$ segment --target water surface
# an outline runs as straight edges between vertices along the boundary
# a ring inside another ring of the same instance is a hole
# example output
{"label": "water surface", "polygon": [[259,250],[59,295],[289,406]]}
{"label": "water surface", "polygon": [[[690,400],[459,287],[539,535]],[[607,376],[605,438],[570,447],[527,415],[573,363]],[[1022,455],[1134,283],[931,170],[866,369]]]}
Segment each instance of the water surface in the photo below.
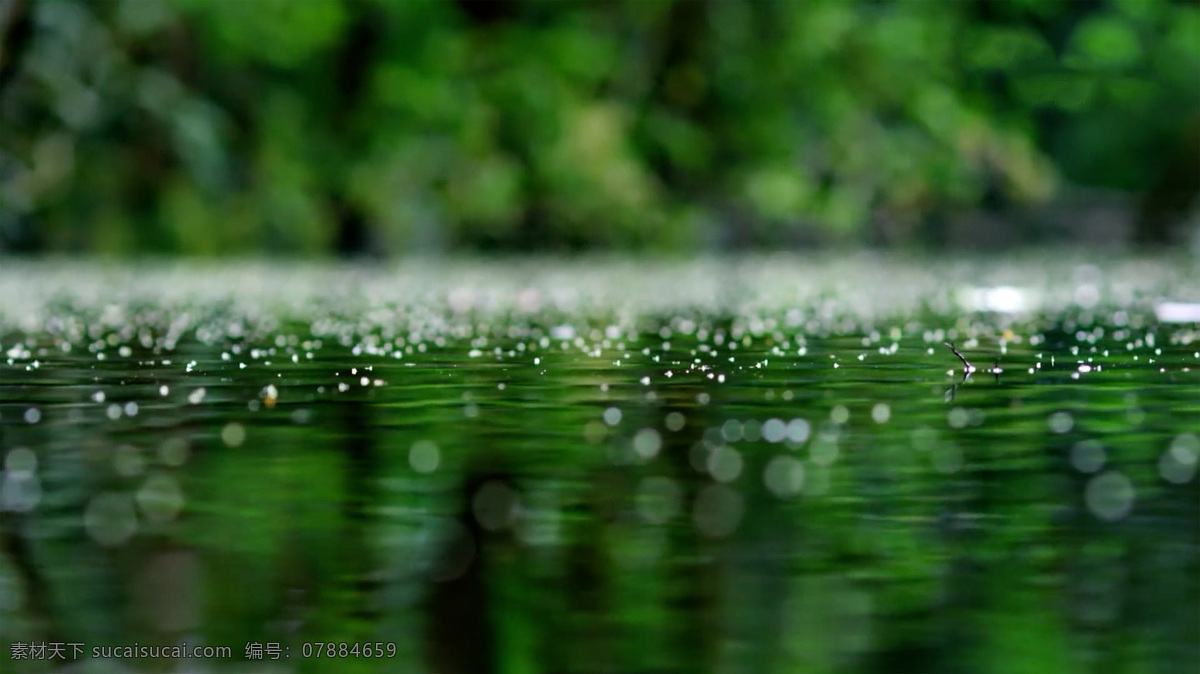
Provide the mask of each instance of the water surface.
{"label": "water surface", "polygon": [[[0,627],[6,671],[547,671],[1008,672],[1045,671],[1185,671],[1200,658],[1200,493],[1200,333],[1187,312],[1200,300],[1195,262],[1074,258],[942,262],[861,257],[830,261],[782,257],[650,264],[617,260],[417,263],[374,269],[254,264],[120,269],[84,264],[6,266],[0,274],[0,456]],[[122,647],[180,646],[229,649],[212,658],[119,657]],[[968,376],[944,342],[953,342],[976,370]],[[66,660],[42,660],[64,643]]]}

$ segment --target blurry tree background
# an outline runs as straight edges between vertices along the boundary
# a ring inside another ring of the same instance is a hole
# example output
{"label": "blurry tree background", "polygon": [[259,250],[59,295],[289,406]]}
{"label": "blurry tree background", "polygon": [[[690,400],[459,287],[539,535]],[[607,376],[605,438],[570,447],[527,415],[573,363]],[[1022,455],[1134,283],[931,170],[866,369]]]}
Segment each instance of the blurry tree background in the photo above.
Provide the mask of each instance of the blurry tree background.
{"label": "blurry tree background", "polygon": [[1009,229],[1011,239],[1030,242],[1058,231],[1043,215],[1064,204],[1068,214],[1111,202],[1129,224],[1127,235],[1149,243],[1168,243],[1194,208],[1200,181],[1200,4],[1175,0],[849,0],[772,2],[745,0],[480,1],[364,0],[0,0],[0,250],[11,252],[354,254],[367,252],[613,249],[679,251],[790,247],[826,243],[913,246],[944,244],[961,213],[1001,214],[979,230]]}

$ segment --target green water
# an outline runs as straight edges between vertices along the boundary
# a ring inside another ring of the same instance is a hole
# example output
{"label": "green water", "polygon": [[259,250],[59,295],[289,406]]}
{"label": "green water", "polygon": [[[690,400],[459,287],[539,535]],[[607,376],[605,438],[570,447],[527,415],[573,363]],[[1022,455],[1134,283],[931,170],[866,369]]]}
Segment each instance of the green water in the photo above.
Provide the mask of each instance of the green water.
{"label": "green water", "polygon": [[[1198,299],[1195,262],[1035,260],[952,264],[861,258],[833,262],[769,257],[761,260],[643,265],[622,262],[413,265],[371,270],[274,266],[112,269],[82,265],[7,267],[0,274],[0,446],[5,466],[0,496],[0,670],[12,671],[608,672],[1181,672],[1200,662],[1200,333],[1185,313]],[[96,648],[174,646],[228,648],[228,657],[120,659]],[[969,378],[944,342],[952,340],[977,369]]]}

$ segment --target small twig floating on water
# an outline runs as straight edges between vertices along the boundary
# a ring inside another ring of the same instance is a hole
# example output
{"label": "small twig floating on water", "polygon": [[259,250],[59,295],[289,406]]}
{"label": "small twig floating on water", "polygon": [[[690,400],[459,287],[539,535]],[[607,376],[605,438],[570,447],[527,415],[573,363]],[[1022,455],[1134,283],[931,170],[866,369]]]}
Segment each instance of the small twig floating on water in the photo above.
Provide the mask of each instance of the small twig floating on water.
{"label": "small twig floating on water", "polygon": [[972,364],[960,353],[952,342],[947,341],[943,344],[948,347],[952,352],[963,364],[963,371],[968,374],[975,372],[978,369]]}
{"label": "small twig floating on water", "polygon": [[[978,370],[956,347],[952,342],[947,341],[943,344],[948,347],[957,358],[963,363],[962,378],[958,383],[952,384],[945,394],[945,398],[948,402],[954,399],[958,386],[967,382],[970,378],[972,374]],[[997,357],[994,367],[986,370],[994,375],[998,384],[1002,369],[999,364],[999,360]]]}
{"label": "small twig floating on water", "polygon": [[[954,394],[958,392],[958,387],[966,382],[976,372],[980,369],[976,367],[954,346],[954,342],[941,342],[949,348],[951,352],[961,360],[963,365],[962,372],[962,380],[956,384],[951,384],[950,388],[946,389],[946,402],[950,402],[954,400]],[[1000,359],[996,357],[996,366],[986,370],[996,376],[996,383],[1000,383],[1000,373],[1004,371],[1000,367]]]}

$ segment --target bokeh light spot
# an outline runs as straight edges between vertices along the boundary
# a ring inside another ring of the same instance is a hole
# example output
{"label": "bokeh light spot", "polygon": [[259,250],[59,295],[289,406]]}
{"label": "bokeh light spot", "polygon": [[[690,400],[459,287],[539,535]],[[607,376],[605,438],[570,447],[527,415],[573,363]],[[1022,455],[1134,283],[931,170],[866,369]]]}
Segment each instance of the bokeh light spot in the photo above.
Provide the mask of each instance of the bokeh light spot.
{"label": "bokeh light spot", "polygon": [[1086,488],[1085,499],[1088,509],[1099,519],[1107,521],[1115,521],[1126,517],[1132,510],[1135,497],[1134,487],[1130,480],[1121,472],[1109,471],[1095,477],[1089,481]]}

